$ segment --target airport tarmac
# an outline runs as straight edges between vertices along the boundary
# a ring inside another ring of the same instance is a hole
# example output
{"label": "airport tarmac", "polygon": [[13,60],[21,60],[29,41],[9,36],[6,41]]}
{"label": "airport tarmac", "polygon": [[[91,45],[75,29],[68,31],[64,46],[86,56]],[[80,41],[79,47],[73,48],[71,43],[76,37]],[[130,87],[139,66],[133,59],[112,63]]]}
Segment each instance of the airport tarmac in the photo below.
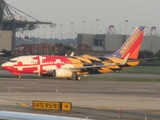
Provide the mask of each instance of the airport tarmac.
{"label": "airport tarmac", "polygon": [[[11,78],[0,78],[0,110],[14,111],[23,112],[43,114],[48,114],[52,115],[65,116],[94,119],[99,120],[119,120],[121,116],[123,120],[158,120],[160,117],[160,82],[135,82],[113,81],[83,81],[65,80],[45,79],[21,78],[23,79]],[[72,111],[56,111],[36,110],[32,109],[32,101],[34,100],[50,101],[71,102],[72,104]]]}

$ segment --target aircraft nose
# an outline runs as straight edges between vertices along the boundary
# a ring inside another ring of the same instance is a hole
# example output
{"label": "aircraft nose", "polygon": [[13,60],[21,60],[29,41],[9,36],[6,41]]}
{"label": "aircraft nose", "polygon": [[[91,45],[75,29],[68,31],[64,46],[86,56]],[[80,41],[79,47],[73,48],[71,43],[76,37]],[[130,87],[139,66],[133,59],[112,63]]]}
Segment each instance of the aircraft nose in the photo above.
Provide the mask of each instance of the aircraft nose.
{"label": "aircraft nose", "polygon": [[4,62],[1,66],[1,68],[3,68],[4,70],[5,64]]}
{"label": "aircraft nose", "polygon": [[3,63],[1,66],[2,69],[6,69],[7,67],[7,63]]}

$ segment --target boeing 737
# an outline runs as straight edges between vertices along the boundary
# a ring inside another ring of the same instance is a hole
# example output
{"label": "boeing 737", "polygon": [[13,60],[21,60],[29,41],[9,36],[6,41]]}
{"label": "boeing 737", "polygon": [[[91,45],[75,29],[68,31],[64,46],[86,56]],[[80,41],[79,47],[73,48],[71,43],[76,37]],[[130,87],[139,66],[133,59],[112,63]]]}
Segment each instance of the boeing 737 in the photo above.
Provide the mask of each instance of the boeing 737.
{"label": "boeing 737", "polygon": [[96,74],[102,74],[112,72],[119,70],[123,70],[123,69],[131,67],[136,66],[139,64],[138,55],[142,41],[145,27],[144,26],[140,26],[135,29],[135,30],[131,35],[124,43],[120,48],[120,49],[115,52],[111,54],[107,54],[103,56],[98,56],[96,57],[88,55],[76,56],[46,56],[39,55],[21,56],[10,59],[9,61],[1,65],[1,67],[5,70],[9,71],[13,74],[17,76],[19,78],[21,78],[21,74],[37,74],[43,77],[49,77],[62,78],[73,79],[74,75],[76,80],[80,80],[82,79],[81,75]]}

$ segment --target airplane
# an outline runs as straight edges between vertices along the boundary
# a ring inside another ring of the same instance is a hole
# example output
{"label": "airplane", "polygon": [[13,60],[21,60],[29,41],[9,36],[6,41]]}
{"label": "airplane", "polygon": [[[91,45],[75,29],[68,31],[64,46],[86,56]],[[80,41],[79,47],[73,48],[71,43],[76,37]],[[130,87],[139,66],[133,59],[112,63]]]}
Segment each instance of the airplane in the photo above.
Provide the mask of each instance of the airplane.
{"label": "airplane", "polygon": [[21,74],[37,74],[40,76],[45,77],[66,78],[69,80],[73,79],[74,75],[76,80],[80,80],[82,79],[81,75],[96,74],[103,74],[113,72],[138,65],[140,61],[137,59],[142,41],[145,27],[143,26],[138,26],[135,30],[120,48],[120,49],[115,52],[110,54],[106,54],[103,56],[96,56],[96,57],[88,55],[76,56],[57,56],[39,55],[21,56],[13,58],[6,62],[1,65],[1,67],[5,70],[9,71],[13,74],[17,76],[19,78],[21,78]]}

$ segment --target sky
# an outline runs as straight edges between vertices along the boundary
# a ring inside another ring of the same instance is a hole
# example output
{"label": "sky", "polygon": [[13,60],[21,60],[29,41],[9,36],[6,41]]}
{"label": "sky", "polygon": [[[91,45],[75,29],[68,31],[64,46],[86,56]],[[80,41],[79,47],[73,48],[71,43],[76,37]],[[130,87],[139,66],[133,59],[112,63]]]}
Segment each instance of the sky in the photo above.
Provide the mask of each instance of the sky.
{"label": "sky", "polygon": [[[78,33],[93,34],[103,34],[107,32],[110,25],[114,25],[114,29],[117,33],[126,34],[130,34],[136,27],[140,25],[147,26],[146,31],[149,32],[152,26],[156,27],[158,33],[160,29],[160,19],[159,15],[160,9],[159,4],[160,6],[160,0],[5,0],[5,2],[17,8],[35,18],[40,21],[56,23],[56,27],[51,27],[48,25],[40,25],[38,29],[28,32],[23,32],[24,35],[39,37],[44,38],[42,37],[48,38],[55,37],[60,39],[63,38],[75,38]],[[21,36],[22,33],[18,32],[16,36]],[[27,20],[34,20],[28,17],[27,16]],[[13,14],[17,14],[14,11]],[[26,16],[23,13],[22,16]]]}

